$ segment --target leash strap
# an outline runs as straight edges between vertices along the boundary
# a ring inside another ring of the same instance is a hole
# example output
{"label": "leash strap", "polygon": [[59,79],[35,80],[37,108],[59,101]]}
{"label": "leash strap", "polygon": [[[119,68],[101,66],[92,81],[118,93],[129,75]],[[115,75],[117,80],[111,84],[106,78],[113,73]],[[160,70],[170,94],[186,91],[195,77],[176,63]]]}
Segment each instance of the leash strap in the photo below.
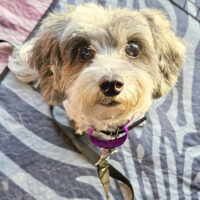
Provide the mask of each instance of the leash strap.
{"label": "leash strap", "polygon": [[[96,153],[93,149],[83,143],[80,139],[81,136],[76,134],[75,133],[74,129],[71,128],[63,125],[56,120],[54,113],[54,107],[50,105],[50,109],[51,113],[56,125],[63,131],[65,135],[67,135],[78,150],[94,165],[96,164],[99,159],[100,155]],[[98,170],[98,174],[101,181],[104,187],[105,192],[106,194],[107,200],[110,200],[109,195],[109,185],[108,178],[109,180],[109,175],[113,178],[122,182],[128,186],[131,192],[131,198],[129,199],[133,200],[134,198],[134,190],[129,180],[115,168],[112,165],[108,164],[108,162],[106,159],[104,163],[103,161],[102,164],[97,166]]]}

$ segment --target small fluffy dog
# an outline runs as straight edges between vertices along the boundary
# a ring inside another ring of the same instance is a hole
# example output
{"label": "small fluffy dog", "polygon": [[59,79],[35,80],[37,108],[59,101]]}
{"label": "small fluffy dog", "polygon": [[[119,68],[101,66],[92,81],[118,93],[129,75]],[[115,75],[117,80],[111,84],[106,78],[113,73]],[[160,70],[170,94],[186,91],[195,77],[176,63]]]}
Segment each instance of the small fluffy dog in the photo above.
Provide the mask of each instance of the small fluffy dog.
{"label": "small fluffy dog", "polygon": [[170,23],[166,16],[160,11],[153,9],[143,9],[140,11],[134,11],[124,8],[110,9],[106,9],[98,5],[89,3],[75,7],[73,6],[67,11],[51,14],[43,21],[41,26],[34,38],[24,44],[20,50],[21,66],[18,68],[11,68],[20,80],[27,81],[39,80],[42,94],[45,100],[51,105],[55,105],[64,102],[64,106],[70,119],[74,121],[77,132],[80,133],[87,131],[89,127],[93,127],[98,131],[102,130],[107,131],[114,131],[130,119],[132,123],[146,113],[152,103],[153,99],[158,98],[170,92],[177,80],[178,75],[182,68],[185,55],[185,47],[183,41],[172,32]]}

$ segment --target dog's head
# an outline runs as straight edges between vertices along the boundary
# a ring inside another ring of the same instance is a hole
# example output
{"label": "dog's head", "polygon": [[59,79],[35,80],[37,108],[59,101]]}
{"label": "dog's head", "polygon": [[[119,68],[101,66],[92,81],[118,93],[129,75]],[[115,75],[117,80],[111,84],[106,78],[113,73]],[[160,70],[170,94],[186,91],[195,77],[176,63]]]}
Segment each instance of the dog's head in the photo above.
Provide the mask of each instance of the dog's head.
{"label": "dog's head", "polygon": [[40,84],[43,96],[49,104],[57,104],[67,99],[79,110],[86,115],[98,119],[121,121],[121,119],[127,120],[136,113],[145,113],[151,104],[153,99],[169,93],[175,84],[180,71],[182,67],[185,53],[185,48],[181,40],[172,32],[170,24],[165,15],[161,11],[150,9],[144,9],[140,11],[132,11],[125,9],[118,9],[114,10],[108,9],[92,4],[86,4],[78,7],[72,7],[69,11],[50,15],[44,21],[40,30],[37,36],[38,38],[31,52],[29,60],[30,66],[38,70],[39,77],[41,82]]}

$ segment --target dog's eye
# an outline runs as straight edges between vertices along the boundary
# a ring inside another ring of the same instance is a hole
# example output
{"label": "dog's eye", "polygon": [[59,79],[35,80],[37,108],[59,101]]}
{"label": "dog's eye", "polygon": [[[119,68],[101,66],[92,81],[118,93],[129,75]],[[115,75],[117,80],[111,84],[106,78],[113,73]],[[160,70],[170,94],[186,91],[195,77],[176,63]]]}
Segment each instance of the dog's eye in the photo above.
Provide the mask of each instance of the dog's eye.
{"label": "dog's eye", "polygon": [[128,43],[128,44],[125,50],[127,55],[135,58],[139,56],[141,52],[137,43],[138,42],[131,41],[129,42]]}
{"label": "dog's eye", "polygon": [[78,55],[81,60],[85,60],[89,59],[92,55],[91,49],[87,46],[83,46],[79,48],[78,51]]}

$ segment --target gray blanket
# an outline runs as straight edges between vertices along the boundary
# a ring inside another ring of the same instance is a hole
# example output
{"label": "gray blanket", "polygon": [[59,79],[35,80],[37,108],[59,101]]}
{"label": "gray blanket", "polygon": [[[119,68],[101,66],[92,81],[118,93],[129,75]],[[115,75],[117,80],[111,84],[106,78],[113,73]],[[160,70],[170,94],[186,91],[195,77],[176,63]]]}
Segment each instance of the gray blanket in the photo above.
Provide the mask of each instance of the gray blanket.
{"label": "gray blanket", "polygon": [[[154,102],[147,114],[148,121],[144,127],[136,128],[130,132],[129,137],[123,146],[119,148],[119,153],[113,156],[110,162],[130,180],[135,190],[135,199],[140,200],[164,199],[179,200],[195,200],[200,199],[200,80],[200,25],[197,21],[175,6],[169,0],[99,0],[98,2],[104,6],[123,6],[131,9],[135,8],[154,7],[164,10],[172,22],[174,31],[188,42],[187,57],[184,68],[175,87],[170,94]],[[69,141],[65,141],[59,134],[54,124],[48,107],[43,101],[39,92],[32,89],[30,85],[19,82],[10,71],[0,85],[0,200],[60,200],[81,199],[104,200],[105,196],[103,188],[97,176],[96,169],[74,147]],[[124,185],[111,179],[111,198],[118,200],[129,199],[129,191]],[[63,109],[57,108],[57,115],[63,124],[68,123]],[[55,11],[66,9],[66,0],[61,0],[56,4]],[[82,0],[73,1],[68,0],[69,4],[79,4],[86,1]],[[84,138],[86,145],[90,145],[86,134]],[[189,4],[187,9],[193,9]]]}

